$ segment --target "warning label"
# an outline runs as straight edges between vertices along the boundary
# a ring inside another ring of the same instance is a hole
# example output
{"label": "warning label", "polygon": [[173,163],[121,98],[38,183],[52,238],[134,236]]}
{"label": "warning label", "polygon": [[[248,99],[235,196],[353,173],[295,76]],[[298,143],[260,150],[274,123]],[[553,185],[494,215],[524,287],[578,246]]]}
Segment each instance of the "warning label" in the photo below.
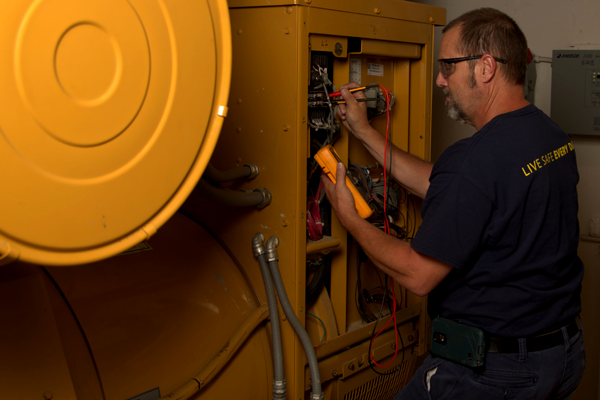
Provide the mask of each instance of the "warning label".
{"label": "warning label", "polygon": [[368,66],[368,70],[367,74],[373,76],[379,76],[383,77],[384,75],[384,65],[382,64],[369,63]]}

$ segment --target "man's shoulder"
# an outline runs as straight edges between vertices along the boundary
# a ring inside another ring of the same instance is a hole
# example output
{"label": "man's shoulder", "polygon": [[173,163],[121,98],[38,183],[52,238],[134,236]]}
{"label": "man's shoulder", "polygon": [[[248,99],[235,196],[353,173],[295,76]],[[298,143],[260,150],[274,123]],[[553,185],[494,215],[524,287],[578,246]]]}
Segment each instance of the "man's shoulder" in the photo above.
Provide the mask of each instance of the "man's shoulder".
{"label": "man's shoulder", "polygon": [[472,136],[461,140],[448,147],[436,163],[431,177],[446,173],[460,174],[469,177],[471,181],[479,182],[491,179],[500,180],[504,177],[508,178],[507,171],[520,171],[522,166],[555,149],[566,145],[569,141],[568,135],[545,114],[531,103],[529,106],[504,114],[498,115]]}
{"label": "man's shoulder", "polygon": [[539,140],[538,134],[545,136],[553,134],[567,137],[563,130],[549,117],[532,103],[522,108],[513,111],[498,115],[487,123],[476,135],[479,134],[486,139],[481,143],[486,145],[489,140],[495,146],[498,141],[507,143],[512,138],[523,140]]}
{"label": "man's shoulder", "polygon": [[466,160],[475,140],[474,136],[462,139],[448,147],[442,154],[438,160],[434,165],[434,168],[432,174],[444,172],[451,173],[459,173],[463,165]]}

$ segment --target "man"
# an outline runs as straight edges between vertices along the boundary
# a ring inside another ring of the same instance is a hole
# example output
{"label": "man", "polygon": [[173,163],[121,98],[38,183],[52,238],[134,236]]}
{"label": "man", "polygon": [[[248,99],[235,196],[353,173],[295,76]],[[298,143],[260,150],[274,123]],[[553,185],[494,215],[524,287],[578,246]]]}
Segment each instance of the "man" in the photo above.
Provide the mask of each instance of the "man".
{"label": "man", "polygon": [[[523,87],[526,67],[527,45],[523,33],[510,17],[494,9],[478,9],[465,14],[445,26],[439,54],[440,71],[435,83],[444,90],[449,115],[454,119],[474,126],[478,132],[447,149],[434,166],[394,147],[391,168],[392,176],[413,194],[424,198],[422,210],[423,223],[411,244],[390,237],[357,215],[351,194],[344,184],[344,166],[338,165],[336,185],[324,177],[326,193],[341,223],[358,242],[375,265],[413,293],[423,296],[429,294],[429,314],[483,330],[486,335],[487,348],[483,367],[472,368],[438,357],[428,357],[407,386],[397,395],[396,399],[560,399],[568,397],[576,388],[583,373],[585,359],[578,317],[583,266],[576,253],[579,235],[576,185],[579,179],[574,151],[567,135],[543,113],[523,98]],[[357,84],[348,84],[340,89],[347,105],[339,108],[338,115],[347,129],[359,139],[379,162],[383,164],[384,138],[370,126],[366,118],[365,104],[355,101],[364,94],[347,92]]]}

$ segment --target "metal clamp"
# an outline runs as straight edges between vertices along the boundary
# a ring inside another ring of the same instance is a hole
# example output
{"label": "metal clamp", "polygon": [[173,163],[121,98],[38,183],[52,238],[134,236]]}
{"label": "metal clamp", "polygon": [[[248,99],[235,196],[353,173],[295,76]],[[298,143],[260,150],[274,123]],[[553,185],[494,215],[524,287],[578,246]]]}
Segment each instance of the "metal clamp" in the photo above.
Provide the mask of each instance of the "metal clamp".
{"label": "metal clamp", "polygon": [[283,381],[279,381],[273,380],[273,400],[285,400],[286,396],[286,380],[284,379]]}
{"label": "metal clamp", "polygon": [[276,248],[278,246],[279,242],[278,238],[274,236],[271,236],[267,241],[266,246],[267,260],[268,262],[277,261],[279,260],[278,255]]}
{"label": "metal clamp", "polygon": [[254,164],[244,164],[244,166],[249,168],[251,172],[249,176],[245,179],[251,180],[255,178],[259,175],[260,171],[258,166]]}
{"label": "metal clamp", "polygon": [[257,258],[261,255],[265,254],[266,252],[263,242],[264,242],[264,235],[261,233],[257,233],[254,237],[252,243],[253,252],[255,257]]}
{"label": "metal clamp", "polygon": [[272,195],[270,191],[268,189],[264,188],[257,188],[252,191],[261,193],[263,197],[263,201],[255,207],[261,209],[269,205],[270,205],[272,199]]}

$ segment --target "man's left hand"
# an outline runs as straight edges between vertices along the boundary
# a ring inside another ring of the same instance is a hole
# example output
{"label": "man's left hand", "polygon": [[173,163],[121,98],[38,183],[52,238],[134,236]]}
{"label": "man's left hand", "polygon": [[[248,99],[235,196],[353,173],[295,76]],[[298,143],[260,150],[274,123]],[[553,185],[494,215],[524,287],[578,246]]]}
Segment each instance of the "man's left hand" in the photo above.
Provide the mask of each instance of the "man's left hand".
{"label": "man's left hand", "polygon": [[350,221],[354,218],[360,218],[355,208],[355,203],[352,194],[346,184],[346,171],[345,167],[342,163],[338,163],[336,170],[336,182],[335,184],[325,175],[321,177],[327,197],[339,220],[343,227],[347,229]]}

